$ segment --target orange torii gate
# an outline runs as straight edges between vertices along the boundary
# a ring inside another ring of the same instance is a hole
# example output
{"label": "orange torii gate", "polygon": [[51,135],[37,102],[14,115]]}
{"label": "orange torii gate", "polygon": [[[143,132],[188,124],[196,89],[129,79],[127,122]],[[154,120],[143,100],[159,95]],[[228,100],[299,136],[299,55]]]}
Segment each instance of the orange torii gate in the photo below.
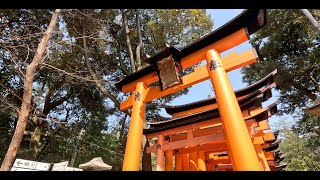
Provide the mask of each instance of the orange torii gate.
{"label": "orange torii gate", "polygon": [[[132,109],[131,118],[126,147],[123,164],[123,170],[139,170],[140,163],[141,145],[145,115],[145,103],[149,102],[155,99],[168,95],[206,80],[210,79],[212,82],[217,101],[218,110],[221,117],[220,120],[222,124],[223,134],[226,140],[227,148],[232,164],[234,170],[263,170],[258,157],[256,150],[249,133],[236,97],[226,73],[227,72],[256,62],[258,57],[254,49],[248,50],[239,54],[235,52],[229,54],[221,58],[219,54],[248,40],[252,34],[261,28],[266,25],[266,10],[262,9],[257,9],[253,10],[246,10],[242,13],[221,27],[204,37],[182,49],[178,49],[172,46],[146,60],[150,65],[126,77],[115,85],[116,87],[126,93],[135,92],[120,104],[120,110]],[[181,71],[202,61],[206,59],[207,65],[195,68],[194,72],[183,76]],[[151,86],[151,84],[158,81],[160,82],[160,86]],[[160,138],[158,141],[162,142],[165,140]]]}
{"label": "orange torii gate", "polygon": [[[214,165],[217,165],[217,169],[221,171],[221,166],[225,169],[231,165],[228,155],[221,160],[219,157],[210,157],[215,153],[219,153],[228,151],[225,137],[221,125],[221,120],[219,115],[215,98],[212,98],[180,106],[166,106],[166,112],[174,117],[172,118],[162,118],[156,122],[149,122],[150,128],[144,129],[147,139],[158,138],[157,143],[151,147],[147,149],[147,153],[157,152],[157,159],[163,158],[162,152],[165,152],[165,166],[164,170],[173,170],[172,158],[175,157],[175,170],[213,170]],[[271,88],[275,87],[273,80],[276,70],[261,80],[236,92],[235,93],[247,127],[258,155],[260,163],[264,170],[276,170],[274,159],[276,161],[274,151],[276,148],[269,149],[270,143],[275,143],[278,133],[269,131],[268,117],[277,112],[276,106],[278,102],[270,105],[266,108],[262,108],[262,103],[271,97]],[[163,170],[163,159],[156,163],[159,170]],[[204,160],[208,163],[208,167],[204,166]],[[165,136],[166,141],[159,142]],[[220,163],[230,163],[228,164],[218,164]],[[161,145],[161,149],[157,148]]]}

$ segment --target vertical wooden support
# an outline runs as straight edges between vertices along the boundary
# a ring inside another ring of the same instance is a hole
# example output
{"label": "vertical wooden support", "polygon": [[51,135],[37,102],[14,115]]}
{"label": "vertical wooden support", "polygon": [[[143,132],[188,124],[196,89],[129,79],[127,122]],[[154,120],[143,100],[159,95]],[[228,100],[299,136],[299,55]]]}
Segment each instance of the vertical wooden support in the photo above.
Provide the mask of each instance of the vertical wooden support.
{"label": "vertical wooden support", "polygon": [[208,153],[207,157],[208,163],[208,168],[206,168],[210,171],[216,171],[215,165],[216,165],[214,158],[214,154],[212,153]]}
{"label": "vertical wooden support", "polygon": [[211,171],[209,161],[209,153],[206,152],[205,155],[205,161],[206,167],[206,171]]}
{"label": "vertical wooden support", "polygon": [[182,160],[181,156],[177,150],[175,153],[175,171],[182,171]]}
{"label": "vertical wooden support", "polygon": [[181,154],[182,164],[182,170],[185,171],[189,171],[189,154]]}
{"label": "vertical wooden support", "polygon": [[202,151],[199,151],[201,152],[198,152],[198,157],[197,161],[198,171],[206,171],[205,155],[206,154]]}
{"label": "vertical wooden support", "polygon": [[190,153],[189,156],[189,171],[197,171],[198,169],[197,165],[198,166],[197,160],[198,162],[197,152],[192,152],[194,153]]}
{"label": "vertical wooden support", "polygon": [[[192,152],[194,153],[190,153],[189,156],[189,169],[187,170],[192,171],[197,171],[197,152]],[[192,139],[193,137],[193,129],[187,129],[187,139]]]}
{"label": "vertical wooden support", "polygon": [[145,134],[142,139],[143,144],[144,142],[144,146],[142,145],[143,150],[142,157],[142,171],[152,171],[152,164],[151,153],[147,153],[147,148],[150,147],[149,141],[146,137]]}
{"label": "vertical wooden support", "polygon": [[206,52],[207,68],[212,82],[214,91],[216,96],[218,106],[227,142],[229,154],[233,165],[234,170],[239,171],[261,171],[262,169],[257,155],[250,136],[248,131],[235,95],[231,85],[230,81],[224,68],[222,64],[220,54],[215,50],[210,50]]}
{"label": "vertical wooden support", "polygon": [[209,159],[208,162],[208,170],[211,171],[216,171],[215,164],[216,166],[214,159]]}
{"label": "vertical wooden support", "polygon": [[128,132],[128,136],[126,146],[122,170],[125,171],[139,171],[140,163],[141,145],[142,141],[143,129],[145,117],[145,105],[143,97],[144,97],[146,88],[143,82],[139,82],[136,86],[135,96],[132,110],[130,123]]}
{"label": "vertical wooden support", "polygon": [[270,171],[270,168],[267,161],[264,153],[262,148],[260,144],[257,144],[253,146],[255,147],[255,148],[260,161],[260,163],[262,167],[265,171]]}
{"label": "vertical wooden support", "polygon": [[157,144],[157,150],[156,165],[156,171],[163,171],[164,169],[164,154],[163,147],[164,141],[164,137],[163,135],[159,135],[158,137]]}
{"label": "vertical wooden support", "polygon": [[173,150],[171,149],[166,151],[165,152],[165,171],[172,171],[173,169]]}

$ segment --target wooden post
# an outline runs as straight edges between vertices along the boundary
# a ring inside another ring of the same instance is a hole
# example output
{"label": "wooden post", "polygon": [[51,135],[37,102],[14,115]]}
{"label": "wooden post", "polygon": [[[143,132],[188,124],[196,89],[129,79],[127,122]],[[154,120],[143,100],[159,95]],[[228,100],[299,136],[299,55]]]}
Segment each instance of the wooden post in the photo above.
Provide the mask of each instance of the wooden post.
{"label": "wooden post", "polygon": [[209,158],[209,153],[207,152],[205,152],[205,161],[206,167],[206,171],[210,171]]}
{"label": "wooden post", "polygon": [[202,151],[199,151],[201,152],[198,152],[198,157],[197,161],[198,171],[206,171],[205,155],[206,154]]}
{"label": "wooden post", "polygon": [[182,170],[184,171],[188,171],[189,169],[189,154],[181,154],[182,164]]}
{"label": "wooden post", "polygon": [[197,160],[198,162],[197,152],[192,152],[194,153],[190,153],[189,156],[189,171],[197,171],[198,169],[197,165],[198,166]]}
{"label": "wooden post", "polygon": [[158,137],[157,144],[157,151],[156,166],[156,171],[162,171],[165,169],[163,168],[164,162],[164,154],[163,147],[164,137],[163,135],[159,135]]}
{"label": "wooden post", "polygon": [[178,153],[180,152],[175,152],[175,171],[182,171],[182,159],[180,154]]}
{"label": "wooden post", "polygon": [[239,171],[251,171],[255,170],[261,171],[262,169],[257,155],[250,136],[248,131],[235,95],[231,85],[230,81],[224,68],[222,65],[220,54],[215,50],[208,50],[206,53],[207,68],[212,82],[214,91],[216,96],[218,106],[228,147],[228,151],[233,165],[234,170]]}
{"label": "wooden post", "polygon": [[208,171],[216,171],[215,165],[214,154],[212,153],[206,153],[206,158],[208,163],[207,167]]}
{"label": "wooden post", "polygon": [[142,171],[152,171],[152,164],[151,153],[147,153],[147,148],[151,147],[150,146],[149,141],[146,137],[147,136],[143,135],[142,140],[143,143],[142,146],[143,151],[142,156]]}
{"label": "wooden post", "polygon": [[[197,154],[195,151],[194,153],[190,153],[189,156],[189,171],[197,171]],[[192,139],[193,137],[193,129],[187,129],[187,139]]]}
{"label": "wooden post", "polygon": [[261,146],[261,144],[256,144],[258,145],[254,145],[255,148],[260,161],[260,163],[262,167],[265,171],[270,171],[270,168],[266,159],[265,155]]}
{"label": "wooden post", "polygon": [[139,171],[140,163],[141,145],[142,141],[143,129],[145,117],[145,105],[144,100],[145,90],[146,88],[143,82],[138,82],[140,83],[137,83],[136,89],[131,118],[128,134],[127,142],[124,157],[123,166],[122,170],[125,171]]}
{"label": "wooden post", "polygon": [[166,151],[165,152],[165,171],[172,171],[173,169],[173,150],[171,149]]}

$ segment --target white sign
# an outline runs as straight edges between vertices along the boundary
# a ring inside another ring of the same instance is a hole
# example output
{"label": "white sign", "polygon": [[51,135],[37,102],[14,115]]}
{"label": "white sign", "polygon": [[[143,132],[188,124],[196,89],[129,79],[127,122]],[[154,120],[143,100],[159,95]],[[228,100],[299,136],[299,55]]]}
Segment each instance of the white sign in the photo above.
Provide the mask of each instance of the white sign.
{"label": "white sign", "polygon": [[70,167],[66,167],[65,171],[83,171],[83,169],[76,168]]}
{"label": "white sign", "polygon": [[66,167],[67,169],[68,161],[64,161],[66,162],[57,163],[53,164],[52,169],[52,171],[65,171]]}
{"label": "white sign", "polygon": [[68,161],[64,161],[66,162],[57,163],[53,164],[52,169],[52,171],[83,171],[83,169],[75,168],[71,167],[67,167],[68,165]]}
{"label": "white sign", "polygon": [[37,162],[34,169],[42,171],[49,171],[51,166],[51,164],[39,162]]}
{"label": "white sign", "polygon": [[37,171],[39,170],[31,169],[27,169],[15,167],[13,167],[12,166],[11,171]]}
{"label": "white sign", "polygon": [[20,159],[17,158],[14,163],[12,168],[11,171],[16,170],[14,171],[19,171],[21,169],[32,170],[45,171],[49,171],[51,166],[51,164],[47,163],[45,163],[33,161],[28,160]]}
{"label": "white sign", "polygon": [[70,167],[66,167],[68,166],[68,161],[53,164],[33,161],[28,160],[20,159],[17,158],[14,163],[13,168],[12,166],[11,171],[50,171],[51,165],[52,167],[51,171],[83,171],[83,169]]}
{"label": "white sign", "polygon": [[21,159],[16,159],[13,165],[13,167],[23,168],[28,169],[34,169],[34,168],[36,164],[36,162],[34,161],[25,160]]}

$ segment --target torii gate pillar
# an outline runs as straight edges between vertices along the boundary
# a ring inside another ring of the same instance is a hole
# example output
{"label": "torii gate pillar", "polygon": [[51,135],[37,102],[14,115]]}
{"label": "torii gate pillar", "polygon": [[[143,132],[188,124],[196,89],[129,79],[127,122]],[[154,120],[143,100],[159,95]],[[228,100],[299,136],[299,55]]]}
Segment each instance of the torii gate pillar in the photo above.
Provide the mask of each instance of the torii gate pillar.
{"label": "torii gate pillar", "polygon": [[213,86],[214,91],[216,96],[218,106],[225,135],[227,142],[229,154],[235,171],[261,171],[263,170],[261,166],[256,152],[250,136],[248,131],[237,100],[226,72],[223,66],[219,52],[215,50],[211,49],[206,52],[207,67]]}

